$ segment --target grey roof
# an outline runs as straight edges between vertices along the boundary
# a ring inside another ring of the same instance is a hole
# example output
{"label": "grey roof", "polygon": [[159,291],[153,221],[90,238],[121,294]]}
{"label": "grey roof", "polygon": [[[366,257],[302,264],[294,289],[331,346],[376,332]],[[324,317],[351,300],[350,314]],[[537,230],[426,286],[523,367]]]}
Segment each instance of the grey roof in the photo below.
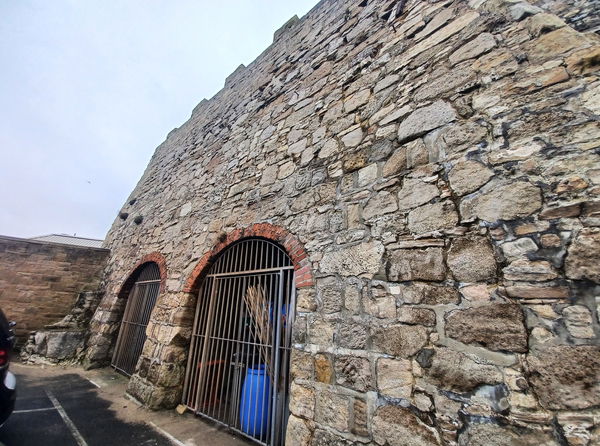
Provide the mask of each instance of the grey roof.
{"label": "grey roof", "polygon": [[85,247],[100,248],[102,247],[103,240],[80,237],[66,235],[64,234],[51,234],[31,238],[28,240],[33,240],[54,243],[72,245]]}

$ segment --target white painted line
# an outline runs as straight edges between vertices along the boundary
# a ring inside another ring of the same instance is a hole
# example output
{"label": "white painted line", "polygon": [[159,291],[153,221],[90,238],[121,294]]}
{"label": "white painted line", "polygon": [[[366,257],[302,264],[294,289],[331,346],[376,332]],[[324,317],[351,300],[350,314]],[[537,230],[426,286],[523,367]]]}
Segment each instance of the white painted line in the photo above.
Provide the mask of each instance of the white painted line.
{"label": "white painted line", "polygon": [[148,422],[148,424],[154,428],[157,431],[166,437],[173,443],[178,446],[187,446],[182,442],[180,441],[172,435],[152,422]]}
{"label": "white painted line", "polygon": [[13,411],[13,414],[26,413],[36,412],[45,411],[56,410],[56,408],[54,407],[50,407],[48,408],[28,409],[23,410],[19,410]]}
{"label": "white painted line", "polygon": [[46,389],[45,391],[48,397],[54,406],[69,429],[71,433],[77,442],[79,446],[89,446],[85,440],[75,425],[69,417],[60,403],[53,394],[53,393]]}
{"label": "white painted line", "polygon": [[101,387],[99,384],[88,378],[86,378],[88,381],[98,388],[102,388]]}

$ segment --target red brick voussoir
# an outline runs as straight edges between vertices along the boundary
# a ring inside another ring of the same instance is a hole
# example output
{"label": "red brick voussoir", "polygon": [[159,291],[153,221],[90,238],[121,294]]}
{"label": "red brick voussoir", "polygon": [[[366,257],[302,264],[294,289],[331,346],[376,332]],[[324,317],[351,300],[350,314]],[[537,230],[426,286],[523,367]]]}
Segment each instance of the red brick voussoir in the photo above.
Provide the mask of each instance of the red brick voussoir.
{"label": "red brick voussoir", "polygon": [[164,291],[166,285],[167,271],[166,261],[163,255],[157,252],[153,252],[143,256],[136,264],[121,288],[119,293],[119,297],[127,297],[135,281],[136,273],[145,263],[153,262],[158,265],[160,274],[160,292]]}
{"label": "red brick voussoir", "polygon": [[185,292],[194,293],[198,291],[203,276],[222,251],[235,242],[244,238],[257,237],[264,238],[277,243],[282,246],[290,257],[294,266],[295,272],[296,288],[309,287],[313,285],[313,278],[310,264],[307,253],[304,247],[297,238],[282,227],[266,223],[257,223],[242,229],[237,229],[226,234],[226,236],[209,251],[204,254],[190,275],[183,290]]}

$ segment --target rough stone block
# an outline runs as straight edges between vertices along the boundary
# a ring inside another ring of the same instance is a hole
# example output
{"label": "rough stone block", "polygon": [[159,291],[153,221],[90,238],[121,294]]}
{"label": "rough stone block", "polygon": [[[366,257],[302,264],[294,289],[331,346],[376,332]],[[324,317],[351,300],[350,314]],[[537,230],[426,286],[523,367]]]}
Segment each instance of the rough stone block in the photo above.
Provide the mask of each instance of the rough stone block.
{"label": "rough stone block", "polygon": [[527,362],[531,376],[530,380],[542,406],[550,410],[584,409],[600,405],[600,382],[597,378],[598,374],[589,372],[600,370],[600,348],[596,346],[579,346],[557,345],[539,350],[533,351],[527,356]]}
{"label": "rough stone block", "polygon": [[446,334],[451,337],[467,344],[476,343],[492,350],[501,350],[519,352],[527,352],[527,334],[522,310],[519,305],[511,304],[495,303],[468,309],[451,311],[446,317]]}
{"label": "rough stone block", "polygon": [[365,392],[371,388],[371,367],[369,359],[351,356],[339,356],[335,358],[335,371],[336,383],[339,385],[352,388],[360,392]]}
{"label": "rough stone block", "polygon": [[339,274],[345,276],[372,276],[380,270],[384,249],[383,245],[379,242],[370,242],[368,243],[363,243],[334,251],[325,252],[323,258],[320,262],[320,268],[323,273]]}
{"label": "rough stone block", "polygon": [[398,138],[400,142],[406,142],[414,139],[432,130],[440,127],[455,120],[457,116],[451,105],[443,101],[437,101],[431,105],[418,109],[413,112],[402,121],[398,130]]}
{"label": "rough stone block", "polygon": [[453,240],[447,255],[447,264],[455,279],[461,282],[480,282],[496,279],[496,262],[493,249],[491,245],[487,239],[483,237],[469,237],[467,238],[457,238]]}
{"label": "rough stone block", "polygon": [[453,202],[449,200],[445,200],[439,202],[425,205],[411,211],[408,216],[408,226],[411,232],[415,234],[446,230],[454,228],[458,223],[458,216]]}
{"label": "rough stone block", "polygon": [[426,424],[417,417],[410,409],[399,406],[393,406],[389,405],[378,408],[373,418],[372,431],[373,437],[376,442],[381,445],[385,444],[391,446],[425,446],[442,445],[441,441],[437,432],[433,427]]}
{"label": "rough stone block", "polygon": [[501,383],[503,379],[502,373],[497,367],[483,363],[479,363],[462,353],[445,348],[439,348],[434,351],[431,359],[431,363],[425,369],[425,378],[441,388],[458,392],[468,392],[483,384],[487,384],[491,385]]}
{"label": "rough stone block", "polygon": [[425,327],[419,326],[401,325],[386,326],[373,328],[373,333],[372,342],[374,350],[391,355],[406,358],[414,355],[428,342],[428,331]]}
{"label": "rough stone block", "polygon": [[579,233],[569,248],[565,264],[565,269],[567,277],[574,279],[588,279],[600,284],[600,262],[597,261],[600,250],[600,229],[596,228],[584,228]]}
{"label": "rough stone block", "polygon": [[445,279],[446,275],[446,268],[444,264],[443,251],[441,248],[428,248],[424,249],[403,249],[392,251],[389,255],[388,278],[393,281],[420,280],[441,281]]}
{"label": "rough stone block", "polygon": [[489,184],[477,194],[468,196],[461,201],[460,208],[462,218],[466,221],[478,218],[485,221],[491,222],[495,222],[499,220],[512,220],[521,217],[525,217],[540,209],[542,204],[540,189],[537,187],[527,182],[518,181],[508,184]]}
{"label": "rough stone block", "polygon": [[380,394],[396,398],[401,398],[408,399],[411,397],[414,379],[412,373],[411,360],[399,360],[384,358],[380,358],[377,362],[377,389]]}

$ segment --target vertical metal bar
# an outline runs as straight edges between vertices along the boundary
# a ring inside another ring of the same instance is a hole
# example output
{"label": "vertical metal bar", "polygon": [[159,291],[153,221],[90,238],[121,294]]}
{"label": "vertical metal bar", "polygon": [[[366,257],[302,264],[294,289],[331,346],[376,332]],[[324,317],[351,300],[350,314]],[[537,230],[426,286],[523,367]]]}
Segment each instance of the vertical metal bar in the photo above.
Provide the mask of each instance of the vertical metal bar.
{"label": "vertical metal bar", "polygon": [[[275,360],[274,369],[276,373],[274,380],[273,404],[273,408],[277,407],[276,402],[278,393],[278,379],[280,360],[280,352],[279,348],[281,340],[281,331],[280,327],[281,321],[281,317],[277,317],[277,320],[274,325],[275,327]],[[279,274],[279,284],[277,295],[277,310],[279,314],[281,308],[283,295],[283,269]],[[276,410],[273,410],[271,424],[271,438],[275,441],[276,421]]]}
{"label": "vertical metal bar", "polygon": [[193,360],[197,349],[195,345],[198,328],[200,308],[202,304],[202,294],[204,290],[204,283],[197,295],[194,320],[191,338],[190,341],[190,347],[188,353],[188,361],[186,369],[183,392],[183,397],[182,399],[187,406],[189,406],[189,402],[188,398],[190,393],[190,389],[189,388],[192,374],[194,369],[192,368]]}
{"label": "vertical metal bar", "polygon": [[243,346],[242,341],[244,325],[244,308],[243,295],[241,295],[244,291],[243,282],[243,278],[239,280],[240,284],[240,292],[237,297],[239,303],[236,311],[238,319],[238,327],[235,346],[236,351],[235,355],[236,379],[233,397],[235,398],[231,412],[231,418],[234,426],[237,425],[239,406],[239,398],[240,396],[242,383],[241,383],[243,371],[243,360],[242,356]]}
{"label": "vertical metal bar", "polygon": [[221,279],[216,279],[214,312],[212,317],[211,328],[210,332],[208,334],[209,341],[208,346],[208,355],[205,362],[203,363],[206,370],[204,377],[202,398],[205,408],[204,412],[209,414],[210,410],[211,397],[210,393],[213,385],[215,367],[214,366],[216,361],[214,355],[217,342],[218,344],[217,334],[219,327],[219,319],[220,305],[222,301],[222,289],[224,285],[224,281]]}
{"label": "vertical metal bar", "polygon": [[[212,386],[213,384],[215,402],[213,408],[213,414],[217,414],[216,418],[220,419],[219,410],[220,408],[219,391],[224,384],[223,369],[223,347],[225,336],[225,329],[226,311],[232,282],[231,278],[225,279],[223,288],[220,293],[220,301],[219,310],[216,322],[218,329],[216,333],[217,338],[215,348],[215,363],[213,369]],[[218,405],[216,400],[219,400]]]}
{"label": "vertical metal bar", "polygon": [[230,390],[231,386],[232,366],[232,360],[231,356],[232,348],[232,332],[234,328],[234,309],[237,303],[236,295],[239,279],[233,278],[228,294],[227,299],[226,315],[225,313],[226,320],[224,326],[224,349],[223,358],[224,362],[223,369],[223,384],[221,387],[219,397],[219,412],[224,421],[227,421],[228,415]]}
{"label": "vertical metal bar", "polygon": [[191,404],[196,412],[198,409],[198,405],[196,404],[200,390],[199,385],[201,370],[201,362],[199,359],[204,352],[204,344],[207,333],[207,317],[211,302],[210,301],[210,296],[212,295],[215,284],[215,279],[207,276],[205,284],[203,287],[202,301],[198,304],[203,306],[202,307],[196,330],[196,346],[193,365],[193,380],[191,385],[193,390],[190,401]]}
{"label": "vertical metal bar", "polygon": [[[212,285],[212,287],[208,312],[206,327],[205,337],[203,341],[202,354],[200,365],[200,374],[199,378],[198,387],[200,390],[203,388],[205,379],[207,350],[208,345],[209,341],[209,334],[212,329],[214,307],[215,289],[219,280],[215,279]],[[196,395],[195,407],[199,408],[199,400],[198,402],[199,394]]]}

